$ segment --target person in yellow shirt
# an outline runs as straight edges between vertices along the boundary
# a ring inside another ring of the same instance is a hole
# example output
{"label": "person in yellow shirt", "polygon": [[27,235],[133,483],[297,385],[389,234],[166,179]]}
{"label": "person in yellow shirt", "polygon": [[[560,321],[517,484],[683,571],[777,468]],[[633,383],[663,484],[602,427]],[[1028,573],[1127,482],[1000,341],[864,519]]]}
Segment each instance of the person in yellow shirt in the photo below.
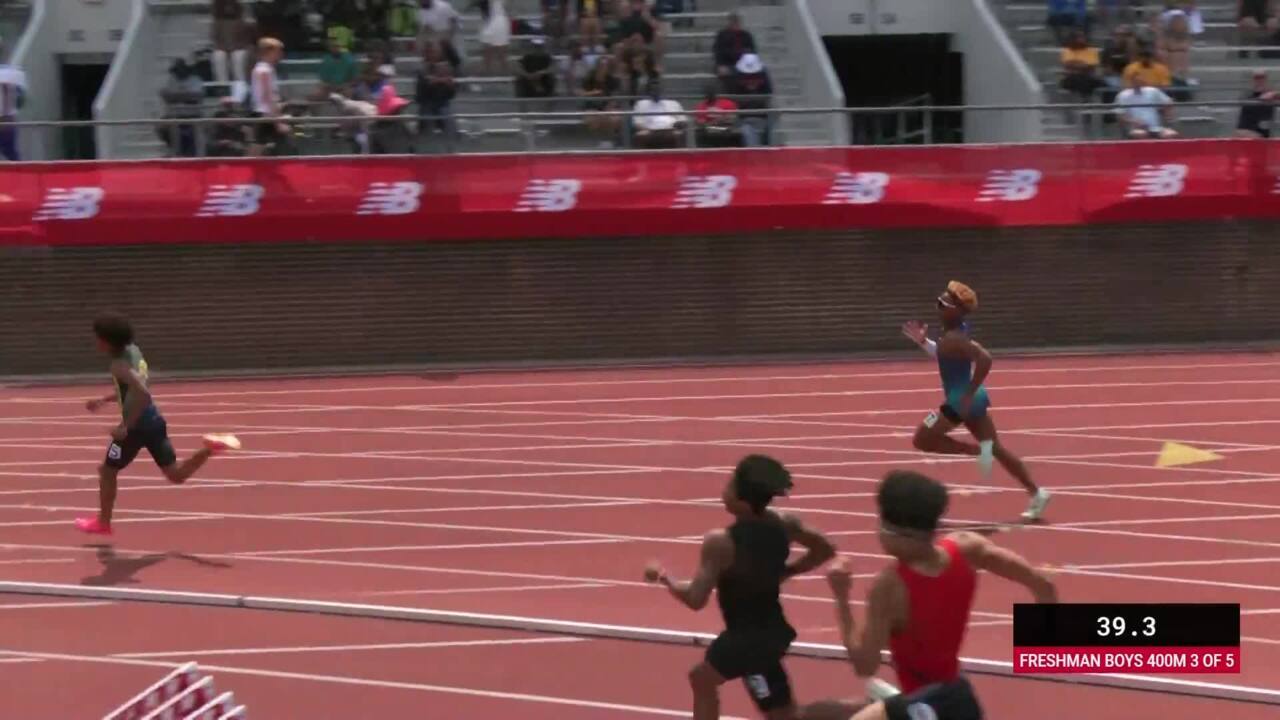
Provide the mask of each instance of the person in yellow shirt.
{"label": "person in yellow shirt", "polygon": [[1060,54],[1063,74],[1061,81],[1062,88],[1077,95],[1084,102],[1090,102],[1093,92],[1103,84],[1097,75],[1100,62],[1100,53],[1096,47],[1090,47],[1083,31],[1076,30]]}
{"label": "person in yellow shirt", "polygon": [[1150,47],[1144,47],[1139,50],[1138,59],[1128,65],[1123,72],[1124,84],[1133,88],[1135,81],[1141,86],[1160,88],[1168,88],[1172,82],[1172,75],[1167,65],[1155,59]]}

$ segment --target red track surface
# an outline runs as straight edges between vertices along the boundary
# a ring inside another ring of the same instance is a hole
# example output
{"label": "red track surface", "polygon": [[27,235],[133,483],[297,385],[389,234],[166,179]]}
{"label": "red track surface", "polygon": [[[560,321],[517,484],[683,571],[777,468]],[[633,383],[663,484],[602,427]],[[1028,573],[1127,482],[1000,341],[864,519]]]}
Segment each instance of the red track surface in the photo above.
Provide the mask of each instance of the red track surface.
{"label": "red track surface", "polygon": [[[729,466],[749,450],[775,453],[797,472],[797,494],[787,504],[836,538],[862,575],[883,565],[872,529],[874,482],[890,466],[920,466],[951,483],[954,521],[1016,520],[1025,499],[1002,474],[983,480],[971,462],[927,462],[907,446],[911,428],[938,400],[935,372],[923,363],[558,372],[166,384],[155,389],[181,452],[204,431],[233,430],[246,442],[244,453],[214,460],[189,486],[169,487],[144,457],[124,475],[113,548],[90,547],[70,526],[71,518],[96,507],[93,468],[102,455],[111,418],[83,415],[84,388],[0,389],[0,579],[351,601],[685,630],[715,630],[715,612],[689,613],[638,580],[644,561],[657,556],[681,574],[691,570],[700,533],[726,520],[716,502]],[[1066,601],[1239,601],[1244,607],[1244,672],[1202,679],[1280,690],[1280,493],[1280,445],[1269,444],[1280,419],[1280,359],[1270,354],[1001,360],[992,376],[994,410],[1007,444],[1026,455],[1041,482],[1058,492],[1045,526],[1004,533],[1001,540],[1039,561],[1062,566],[1061,585]],[[377,620],[0,595],[0,648],[9,691],[0,695],[0,716],[51,718],[99,715],[177,663],[193,660],[215,667],[220,687],[233,690],[257,717],[385,716],[414,707],[433,717],[593,718],[683,714],[688,703],[683,671],[698,657],[695,649]],[[979,677],[991,717],[1069,717],[1114,718],[1271,717],[1276,708],[1005,678]],[[1021,595],[995,580],[984,581],[965,655],[1006,661],[1010,653],[1009,605]],[[788,612],[805,641],[836,642],[824,582],[804,577],[788,586]],[[857,692],[851,671],[832,661],[795,659],[790,665],[803,699]],[[1164,440],[1182,441],[1226,456],[1219,462],[1167,469],[1153,467]],[[751,715],[740,688],[725,690],[727,713]]]}

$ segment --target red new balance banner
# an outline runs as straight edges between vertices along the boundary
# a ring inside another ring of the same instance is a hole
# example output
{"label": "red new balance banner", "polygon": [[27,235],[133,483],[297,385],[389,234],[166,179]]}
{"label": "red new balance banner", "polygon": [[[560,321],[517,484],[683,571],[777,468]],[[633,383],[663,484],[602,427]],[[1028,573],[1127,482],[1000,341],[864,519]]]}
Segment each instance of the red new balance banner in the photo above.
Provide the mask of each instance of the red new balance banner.
{"label": "red new balance banner", "polygon": [[481,238],[584,237],[900,227],[1053,225],[1089,223],[1280,217],[1280,145],[1261,141],[1225,140],[1139,143],[903,148],[835,148],[642,154],[465,156],[7,165],[0,174],[0,244],[90,244],[161,242],[420,240]]}

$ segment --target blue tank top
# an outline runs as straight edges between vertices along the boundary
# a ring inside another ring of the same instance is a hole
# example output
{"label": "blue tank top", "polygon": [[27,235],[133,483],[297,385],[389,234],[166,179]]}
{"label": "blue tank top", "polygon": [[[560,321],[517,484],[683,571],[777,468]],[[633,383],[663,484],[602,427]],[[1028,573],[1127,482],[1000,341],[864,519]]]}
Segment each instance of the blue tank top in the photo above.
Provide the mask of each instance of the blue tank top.
{"label": "blue tank top", "polygon": [[[948,396],[954,392],[967,390],[972,378],[972,361],[967,357],[945,357],[939,352],[937,359],[944,391]],[[962,323],[957,330],[967,335],[969,329],[967,323]]]}

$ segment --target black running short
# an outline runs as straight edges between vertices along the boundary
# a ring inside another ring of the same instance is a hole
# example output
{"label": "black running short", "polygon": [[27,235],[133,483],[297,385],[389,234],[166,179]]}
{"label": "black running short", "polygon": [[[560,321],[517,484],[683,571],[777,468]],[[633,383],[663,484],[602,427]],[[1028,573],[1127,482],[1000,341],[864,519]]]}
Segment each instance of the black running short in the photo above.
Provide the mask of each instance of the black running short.
{"label": "black running short", "polygon": [[790,628],[772,629],[737,629],[724,631],[712,642],[706,653],[706,662],[726,679],[741,679],[757,707],[763,712],[786,707],[793,703],[792,690],[782,660],[797,634]]}
{"label": "black running short", "polygon": [[163,417],[153,411],[148,411],[134,426],[123,441],[114,441],[109,445],[104,463],[108,467],[121,470],[129,466],[144,447],[159,467],[167,467],[176,463],[176,453],[167,434],[167,425]]}
{"label": "black running short", "polygon": [[983,720],[984,715],[973,688],[967,679],[961,677],[953,681],[926,686],[908,694],[898,695],[885,701],[886,714],[889,720]]}

